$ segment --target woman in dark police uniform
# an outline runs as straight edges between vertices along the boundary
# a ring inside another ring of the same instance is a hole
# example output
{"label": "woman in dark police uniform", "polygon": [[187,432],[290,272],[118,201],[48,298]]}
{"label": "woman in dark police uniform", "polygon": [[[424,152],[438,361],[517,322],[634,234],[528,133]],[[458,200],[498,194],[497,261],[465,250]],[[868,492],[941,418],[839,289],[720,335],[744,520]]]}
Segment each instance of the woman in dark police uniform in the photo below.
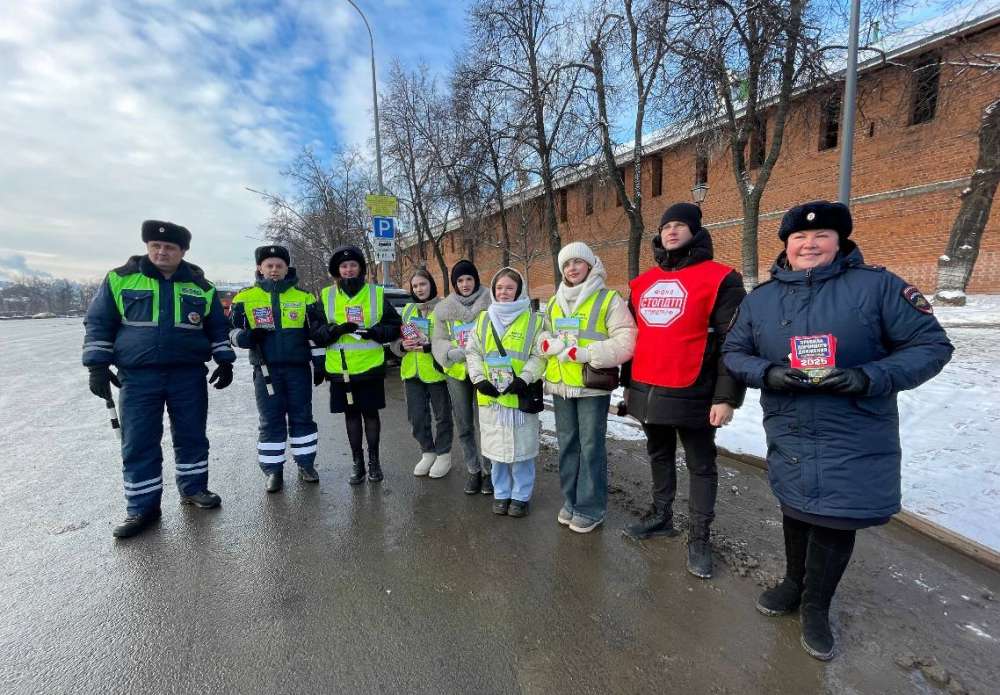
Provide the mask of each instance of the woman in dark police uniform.
{"label": "woman in dark police uniform", "polygon": [[853,222],[847,206],[818,200],[792,209],[784,217],[778,235],[786,246],[771,269],[772,279],[755,288],[742,304],[724,345],[724,363],[730,372],[749,386],[762,389],[769,482],[782,508],[787,570],[782,582],[759,596],[756,607],[765,615],[781,615],[800,609],[802,647],[815,658],[828,661],[835,654],[828,616],[831,600],[853,553],[856,530],[885,523],[900,509],[900,445],[896,392],[917,387],[940,372],[954,350],[921,292],[882,267],[865,264],[860,249],[849,239]]}

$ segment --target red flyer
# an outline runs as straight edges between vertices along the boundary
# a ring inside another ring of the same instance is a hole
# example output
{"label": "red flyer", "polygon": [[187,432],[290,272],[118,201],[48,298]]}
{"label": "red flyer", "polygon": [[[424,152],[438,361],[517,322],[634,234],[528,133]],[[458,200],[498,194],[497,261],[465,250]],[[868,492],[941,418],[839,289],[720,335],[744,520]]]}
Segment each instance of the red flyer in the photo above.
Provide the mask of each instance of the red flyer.
{"label": "red flyer", "polygon": [[271,330],[275,329],[275,325],[273,313],[271,307],[254,307],[252,311],[255,327],[265,329]]}
{"label": "red flyer", "polygon": [[802,336],[795,336],[791,338],[790,367],[801,370],[810,376],[813,382],[817,382],[832,371],[836,366],[836,337],[830,334]]}

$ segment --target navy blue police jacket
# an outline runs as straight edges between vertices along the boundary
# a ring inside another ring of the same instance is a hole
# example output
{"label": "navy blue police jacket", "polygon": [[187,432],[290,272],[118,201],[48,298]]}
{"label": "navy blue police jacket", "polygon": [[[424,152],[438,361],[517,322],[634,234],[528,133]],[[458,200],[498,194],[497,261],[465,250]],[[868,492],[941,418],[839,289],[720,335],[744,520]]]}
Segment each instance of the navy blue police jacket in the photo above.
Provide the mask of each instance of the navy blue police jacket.
{"label": "navy blue police jacket", "polygon": [[[771,270],[772,279],[753,290],[741,305],[723,347],[724,363],[732,375],[751,387],[762,389],[761,401],[767,444],[768,475],[773,491],[784,506],[815,515],[863,519],[887,517],[900,510],[900,448],[897,392],[916,387],[938,374],[950,359],[954,349],[923,296],[899,277],[881,267],[866,265],[859,249],[849,241],[833,264],[805,271],[793,271],[785,267],[783,253]],[[859,397],[820,392],[775,392],[762,387],[766,370],[774,365],[788,365],[792,336],[831,334],[836,337],[836,367],[862,369],[871,381],[867,392]]]}
{"label": "navy blue police jacket", "polygon": [[176,272],[167,280],[146,256],[133,256],[122,266],[113,270],[105,277],[89,307],[85,320],[85,336],[82,359],[86,367],[113,365],[125,369],[201,365],[213,358],[219,364],[235,362],[235,355],[228,338],[229,324],[215,289],[198,266],[182,261]]}

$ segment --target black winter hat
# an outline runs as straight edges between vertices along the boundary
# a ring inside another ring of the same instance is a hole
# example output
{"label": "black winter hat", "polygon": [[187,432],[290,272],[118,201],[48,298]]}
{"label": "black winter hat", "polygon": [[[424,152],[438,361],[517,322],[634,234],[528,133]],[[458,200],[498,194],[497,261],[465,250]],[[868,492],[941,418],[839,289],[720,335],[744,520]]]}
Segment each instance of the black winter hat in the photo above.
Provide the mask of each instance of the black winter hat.
{"label": "black winter hat", "polygon": [[783,242],[787,242],[788,237],[795,232],[820,229],[831,229],[837,232],[842,242],[850,236],[853,228],[852,216],[847,206],[841,203],[819,200],[806,203],[792,208],[784,215],[778,233],[779,239]]}
{"label": "black winter hat", "polygon": [[672,204],[662,215],[658,229],[660,229],[669,222],[676,221],[685,223],[689,228],[692,234],[697,233],[702,226],[702,213],[700,207],[691,203],[682,203]]}
{"label": "black winter hat", "polygon": [[272,257],[282,259],[288,265],[290,265],[290,255],[287,248],[279,245],[268,245],[259,247],[255,251],[255,261],[258,266],[265,260]]}
{"label": "black winter hat", "polygon": [[471,261],[463,259],[456,262],[451,271],[450,278],[451,284],[457,293],[457,280],[460,276],[467,275],[472,276],[475,281],[475,286],[474,291],[479,289],[481,285],[480,278],[477,268]]}
{"label": "black winter hat", "polygon": [[170,222],[157,220],[147,220],[142,223],[141,230],[141,237],[143,242],[157,241],[173,243],[185,250],[189,249],[192,236],[187,228]]}
{"label": "black winter hat", "polygon": [[359,277],[365,278],[366,274],[366,262],[362,252],[358,247],[350,245],[346,245],[338,247],[334,250],[329,262],[329,274],[334,277],[339,277],[339,266],[342,262],[352,260],[357,261],[360,267]]}

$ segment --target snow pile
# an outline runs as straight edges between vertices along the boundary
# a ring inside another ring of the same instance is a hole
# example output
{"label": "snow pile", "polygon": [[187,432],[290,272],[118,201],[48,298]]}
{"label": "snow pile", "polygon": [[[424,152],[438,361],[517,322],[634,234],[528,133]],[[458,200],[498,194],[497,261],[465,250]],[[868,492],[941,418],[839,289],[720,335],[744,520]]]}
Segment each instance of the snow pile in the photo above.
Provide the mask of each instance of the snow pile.
{"label": "snow pile", "polygon": [[1000,327],[1000,295],[990,295],[975,294],[966,296],[966,305],[961,307],[943,306],[935,306],[934,311],[941,325],[947,328],[956,327],[971,327],[986,326]]}

